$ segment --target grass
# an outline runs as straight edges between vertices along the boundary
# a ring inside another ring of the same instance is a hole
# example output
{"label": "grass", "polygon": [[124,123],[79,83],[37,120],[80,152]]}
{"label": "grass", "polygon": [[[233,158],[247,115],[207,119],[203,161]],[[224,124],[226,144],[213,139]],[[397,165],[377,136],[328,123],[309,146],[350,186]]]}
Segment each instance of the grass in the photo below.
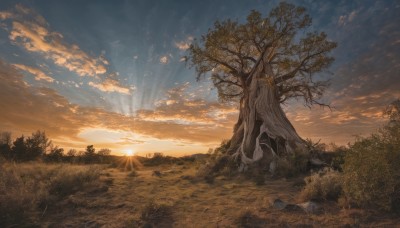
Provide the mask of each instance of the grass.
{"label": "grass", "polygon": [[326,169],[316,172],[305,178],[305,182],[306,184],[304,188],[300,194],[300,198],[304,201],[315,200],[319,201],[324,200],[332,200],[336,201],[342,193],[342,175],[338,172],[331,169]]}
{"label": "grass", "polygon": [[0,165],[0,226],[8,226],[21,225],[32,226],[37,223],[47,208],[61,199],[76,192],[85,190],[92,186],[99,186],[100,168],[91,166],[63,165],[52,165],[40,163],[15,164],[7,163]]}
{"label": "grass", "polygon": [[[164,164],[160,166],[146,166],[132,173],[115,168],[92,166],[53,165],[40,163],[22,164],[8,164],[1,165],[0,193],[1,213],[0,227],[19,226],[45,226],[54,227],[58,226],[79,227],[87,226],[92,227],[102,226],[121,227],[266,227],[311,227],[356,225],[376,227],[400,225],[400,219],[387,214],[372,213],[358,209],[342,209],[336,202],[330,201],[319,202],[324,211],[321,215],[304,214],[288,211],[280,211],[271,207],[271,202],[278,198],[285,202],[296,204],[304,202],[297,197],[302,190],[294,183],[299,179],[290,179],[265,177],[265,184],[260,185],[242,175],[235,178],[228,178],[223,175],[215,176],[212,185],[202,181],[193,181],[198,171],[198,167],[194,165]],[[155,170],[162,172],[162,177],[152,176]],[[105,185],[109,188],[106,192],[97,192]]]}

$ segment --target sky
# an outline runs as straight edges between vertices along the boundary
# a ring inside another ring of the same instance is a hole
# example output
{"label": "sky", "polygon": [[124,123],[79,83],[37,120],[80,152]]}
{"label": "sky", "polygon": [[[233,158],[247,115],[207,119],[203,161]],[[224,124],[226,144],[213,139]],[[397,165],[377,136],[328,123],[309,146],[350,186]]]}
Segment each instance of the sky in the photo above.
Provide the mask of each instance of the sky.
{"label": "sky", "polygon": [[[97,149],[108,148],[115,154],[122,154],[130,150],[142,155],[155,152],[178,156],[196,153],[204,153],[220,144],[221,140],[230,138],[238,115],[238,104],[219,102],[214,88],[208,77],[197,83],[195,70],[183,61],[189,45],[208,31],[216,20],[234,19],[242,23],[253,8],[265,15],[280,2],[276,0],[267,1],[257,0],[205,0],[199,1],[187,0],[155,1],[149,0],[103,1],[1,0],[0,8],[0,131],[10,131],[15,138],[21,135],[29,136],[35,130],[44,130],[53,143],[67,149],[75,148],[81,150],[92,143]],[[373,133],[386,122],[381,113],[389,103],[400,97],[400,1],[342,0],[334,1],[300,0],[288,2],[305,7],[313,20],[311,30],[326,32],[330,40],[337,42],[338,46],[332,53],[336,60],[329,69],[328,74],[318,76],[330,79],[331,85],[321,100],[331,105],[332,109],[316,107],[308,108],[300,101],[293,100],[282,107],[301,137],[341,145],[354,141],[355,137]]]}

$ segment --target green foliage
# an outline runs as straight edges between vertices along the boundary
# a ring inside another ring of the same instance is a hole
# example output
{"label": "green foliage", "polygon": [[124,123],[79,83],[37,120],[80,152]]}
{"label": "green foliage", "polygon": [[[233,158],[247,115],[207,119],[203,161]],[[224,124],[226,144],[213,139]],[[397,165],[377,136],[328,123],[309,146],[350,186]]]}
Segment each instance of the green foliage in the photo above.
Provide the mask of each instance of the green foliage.
{"label": "green foliage", "polygon": [[310,176],[305,178],[306,184],[300,195],[303,201],[316,200],[337,200],[342,192],[342,177],[340,173],[331,169],[325,169],[318,172],[314,173]]}
{"label": "green foliage", "polygon": [[332,145],[332,150],[330,153],[333,155],[331,159],[331,163],[330,163],[332,168],[341,172],[343,171],[343,167],[345,160],[345,156],[348,149],[346,147],[342,146],[337,146],[333,144]]}
{"label": "green foliage", "polygon": [[231,156],[227,154],[227,151],[230,146],[230,140],[222,140],[220,146],[214,150],[210,149],[208,153],[209,157],[205,161],[199,168],[196,174],[196,176],[200,178],[205,180],[205,182],[209,184],[213,184],[216,176],[219,175],[223,175],[227,177],[231,177],[235,175],[238,167],[236,162]]}
{"label": "green foliage", "polygon": [[301,151],[297,151],[294,153],[289,155],[278,160],[277,165],[278,166],[277,170],[277,174],[278,176],[282,176],[288,178],[294,177],[298,175],[307,171],[309,159],[309,155]]}
{"label": "green foliage", "polygon": [[[344,191],[349,200],[362,207],[376,207],[380,209],[388,210],[392,209],[393,197],[396,192],[395,186],[399,184],[399,179],[394,177],[398,176],[400,169],[390,160],[390,156],[395,155],[390,148],[394,145],[385,145],[380,135],[373,135],[368,138],[359,139],[351,146],[346,154],[343,170],[344,176]],[[400,156],[400,147],[397,146],[396,157]]]}
{"label": "green foliage", "polygon": [[290,98],[303,97],[306,103],[312,104],[316,98],[322,95],[327,82],[310,80],[314,73],[319,72],[327,68],[334,59],[328,55],[330,51],[336,47],[336,43],[329,41],[326,34],[322,32],[310,32],[311,20],[304,7],[297,7],[289,3],[281,2],[278,6],[270,11],[269,15],[263,17],[262,13],[252,10],[244,23],[228,19],[223,21],[216,21],[213,28],[200,39],[200,43],[195,41],[190,47],[188,59],[191,66],[194,66],[198,74],[197,79],[201,79],[205,75],[210,73],[214,84],[218,91],[219,98],[224,101],[234,100],[238,101],[242,96],[252,77],[251,72],[257,64],[257,60],[264,56],[262,64],[271,66],[275,73],[275,81],[279,89],[279,101],[283,102]]}
{"label": "green foliage", "polygon": [[344,192],[349,201],[360,206],[369,207],[374,207],[385,210],[392,210],[397,209],[400,202],[400,121],[393,121],[377,133],[370,136],[371,137],[357,139],[355,143],[351,145],[345,156],[345,161],[343,169],[344,175]]}

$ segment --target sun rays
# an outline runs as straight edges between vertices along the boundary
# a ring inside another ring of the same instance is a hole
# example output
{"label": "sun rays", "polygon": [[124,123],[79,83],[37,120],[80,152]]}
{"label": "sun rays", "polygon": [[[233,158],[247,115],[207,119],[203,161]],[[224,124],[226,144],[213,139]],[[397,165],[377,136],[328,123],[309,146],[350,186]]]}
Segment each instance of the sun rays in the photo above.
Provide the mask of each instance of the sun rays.
{"label": "sun rays", "polygon": [[132,150],[127,150],[126,152],[126,156],[122,157],[121,159],[122,166],[125,172],[126,171],[130,171],[134,170],[141,169],[143,166],[139,160],[138,160],[136,156],[132,156],[134,155],[134,151]]}

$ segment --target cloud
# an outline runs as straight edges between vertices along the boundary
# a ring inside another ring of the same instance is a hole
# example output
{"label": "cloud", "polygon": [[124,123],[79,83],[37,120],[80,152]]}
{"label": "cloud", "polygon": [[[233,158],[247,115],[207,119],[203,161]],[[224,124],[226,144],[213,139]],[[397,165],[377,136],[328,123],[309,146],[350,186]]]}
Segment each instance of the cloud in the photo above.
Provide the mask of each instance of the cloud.
{"label": "cloud", "polygon": [[118,79],[119,74],[120,73],[117,72],[109,74],[107,78],[103,80],[104,81],[100,83],[90,82],[88,83],[89,85],[100,90],[104,92],[116,92],[129,95],[136,88],[133,86],[125,86],[121,85],[119,80]]}
{"label": "cloud", "polygon": [[[352,34],[361,34],[362,40],[354,40],[355,44],[349,42],[346,47],[350,47],[356,45],[361,45],[368,48],[360,52],[347,48],[346,53],[350,51],[355,56],[353,59],[337,68],[331,80],[331,87],[326,91],[325,98],[333,107],[332,111],[325,109],[314,108],[311,110],[300,105],[295,105],[287,108],[288,117],[302,136],[317,139],[322,139],[326,142],[336,142],[342,144],[353,141],[355,135],[368,135],[374,132],[388,120],[383,117],[383,111],[387,105],[400,97],[399,82],[398,72],[400,72],[400,46],[396,41],[400,36],[400,27],[396,20],[373,20],[374,23],[356,24],[352,28]],[[368,34],[374,34],[381,29],[383,35],[376,35],[372,40]],[[372,16],[371,15],[360,12],[360,20]]]}
{"label": "cloud", "polygon": [[13,64],[13,66],[19,69],[30,73],[31,74],[35,75],[35,80],[40,81],[38,80],[43,80],[51,83],[52,82],[55,80],[51,77],[47,75],[42,71],[40,69],[24,65],[20,64]]}
{"label": "cloud", "polygon": [[[108,129],[114,131],[121,131],[130,132],[141,137],[135,137],[131,140],[121,139],[125,143],[137,144],[147,140],[164,140],[163,142],[175,142],[214,146],[218,145],[222,139],[229,138],[232,133],[232,127],[237,117],[234,106],[227,106],[194,98],[188,98],[189,84],[179,86],[169,91],[164,100],[160,101],[154,110],[139,110],[137,116],[129,116],[99,108],[82,106],[73,104],[54,90],[49,88],[38,88],[26,85],[23,81],[23,76],[12,66],[0,61],[0,106],[3,107],[0,116],[0,130],[12,131],[16,134],[29,134],[38,129],[45,130],[53,141],[61,146],[74,147],[82,147],[91,142],[87,139],[80,137],[81,133],[91,129]],[[174,100],[173,104],[166,100]]]}
{"label": "cloud", "polygon": [[168,56],[162,56],[160,59],[160,63],[165,64],[166,64],[170,61],[169,60]]}
{"label": "cloud", "polygon": [[186,40],[178,42],[175,42],[175,46],[179,49],[183,51],[187,50],[190,46],[191,42],[194,40],[193,36],[188,36],[186,39]]}
{"label": "cloud", "polygon": [[12,16],[12,14],[8,12],[0,12],[0,18],[1,20],[5,20],[11,18]]}
{"label": "cloud", "polygon": [[339,16],[338,22],[339,26],[344,26],[350,22],[352,22],[357,15],[357,11],[355,10],[353,11],[347,15],[343,15]]}
{"label": "cloud", "polygon": [[118,81],[114,79],[107,78],[102,82],[101,83],[89,82],[88,84],[93,87],[98,89],[104,92],[116,92],[126,94],[130,94],[130,88],[126,87],[120,85],[119,81]]}
{"label": "cloud", "polygon": [[180,41],[182,42],[176,42],[175,45],[178,49],[183,50],[187,50],[190,46],[190,44],[184,41]]}
{"label": "cloud", "polygon": [[17,5],[13,11],[7,13],[6,15],[13,15],[11,16],[1,16],[2,20],[10,18],[12,19],[12,27],[9,36],[10,40],[16,44],[21,46],[30,52],[43,54],[45,58],[50,59],[56,64],[69,70],[76,73],[81,76],[94,76],[98,74],[104,74],[106,71],[106,66],[108,62],[102,56],[98,58],[94,58],[81,50],[79,46],[72,44],[67,44],[63,39],[62,34],[50,30],[48,24],[42,16],[38,14],[33,10],[25,7],[21,5]]}
{"label": "cloud", "polygon": [[137,117],[142,120],[160,122],[174,122],[183,125],[197,125],[209,128],[216,126],[231,129],[235,122],[238,111],[236,106],[231,104],[221,104],[215,101],[212,102],[190,95],[188,82],[187,84],[180,85],[167,91],[166,97],[156,103],[155,109],[151,110],[139,110],[137,113]]}

